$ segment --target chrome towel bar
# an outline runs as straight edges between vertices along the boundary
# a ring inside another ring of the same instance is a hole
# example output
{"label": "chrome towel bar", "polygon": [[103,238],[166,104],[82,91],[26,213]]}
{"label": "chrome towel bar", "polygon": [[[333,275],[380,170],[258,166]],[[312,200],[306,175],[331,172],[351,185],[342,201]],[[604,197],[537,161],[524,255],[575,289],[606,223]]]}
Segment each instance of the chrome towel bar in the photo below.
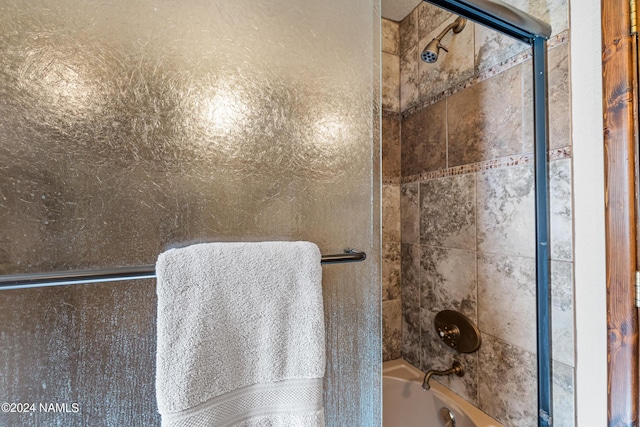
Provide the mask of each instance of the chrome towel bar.
{"label": "chrome towel bar", "polygon": [[[146,265],[144,266],[124,267],[96,270],[76,270],[53,272],[0,275],[0,290],[10,290],[78,284],[83,284],[156,278],[155,265]],[[322,255],[321,264],[333,264],[365,261],[367,253],[349,249],[342,254],[336,254]]]}

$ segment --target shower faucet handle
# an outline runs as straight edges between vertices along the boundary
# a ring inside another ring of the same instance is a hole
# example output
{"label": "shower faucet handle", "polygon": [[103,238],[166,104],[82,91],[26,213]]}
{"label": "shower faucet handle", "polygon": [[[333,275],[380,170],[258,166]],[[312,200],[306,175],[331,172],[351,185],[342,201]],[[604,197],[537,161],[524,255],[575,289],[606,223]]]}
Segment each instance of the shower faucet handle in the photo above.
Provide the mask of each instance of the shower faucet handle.
{"label": "shower faucet handle", "polygon": [[439,43],[438,45],[438,49],[439,48],[443,50],[448,53],[449,52],[448,48],[443,45]]}
{"label": "shower faucet handle", "polygon": [[470,353],[476,351],[479,347],[481,343],[481,338],[479,329],[474,325],[472,321],[461,313],[451,310],[445,310],[436,314],[434,321],[435,329],[443,343],[461,353]]}
{"label": "shower faucet handle", "polygon": [[460,329],[454,324],[449,325],[438,326],[438,333],[442,341],[443,341],[448,345],[453,348],[457,347],[457,342],[460,336]]}

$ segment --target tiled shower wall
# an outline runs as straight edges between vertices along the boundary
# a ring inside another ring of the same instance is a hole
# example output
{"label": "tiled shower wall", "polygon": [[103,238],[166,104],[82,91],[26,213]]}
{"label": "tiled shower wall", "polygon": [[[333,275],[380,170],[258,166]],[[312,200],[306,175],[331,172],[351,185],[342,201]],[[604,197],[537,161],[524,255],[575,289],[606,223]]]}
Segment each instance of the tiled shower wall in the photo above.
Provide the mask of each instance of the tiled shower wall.
{"label": "tiled shower wall", "polygon": [[[508,426],[524,427],[537,425],[534,196],[533,161],[532,65],[529,48],[470,21],[460,35],[447,35],[442,41],[450,53],[442,51],[435,65],[420,62],[419,52],[455,17],[424,2],[399,24],[401,144],[400,204],[401,244],[402,357],[424,370],[449,368],[456,358],[466,367],[465,377],[439,380]],[[554,425],[574,426],[573,385],[574,380],[571,179],[571,146],[568,65],[568,8],[565,0],[522,0],[508,2],[552,24],[553,30],[548,57],[550,140],[552,295]],[[484,338],[479,352],[464,356],[444,346],[434,332],[433,317],[444,308],[460,311],[477,323]],[[395,357],[396,294],[389,272],[385,278],[385,356]],[[396,211],[396,186],[390,175],[385,182],[383,238],[394,238],[395,229],[390,223]],[[395,240],[383,240],[387,272],[396,260]],[[386,147],[391,144],[391,126],[385,118],[382,136]],[[385,65],[386,80],[395,78]]]}
{"label": "tiled shower wall", "polygon": [[400,228],[400,174],[401,170],[400,129],[400,91],[399,24],[390,20],[382,19],[382,162],[382,206],[383,211],[382,232],[382,244],[383,330],[383,357],[385,361],[401,357],[401,317],[402,311],[400,295],[400,247],[401,243]]}

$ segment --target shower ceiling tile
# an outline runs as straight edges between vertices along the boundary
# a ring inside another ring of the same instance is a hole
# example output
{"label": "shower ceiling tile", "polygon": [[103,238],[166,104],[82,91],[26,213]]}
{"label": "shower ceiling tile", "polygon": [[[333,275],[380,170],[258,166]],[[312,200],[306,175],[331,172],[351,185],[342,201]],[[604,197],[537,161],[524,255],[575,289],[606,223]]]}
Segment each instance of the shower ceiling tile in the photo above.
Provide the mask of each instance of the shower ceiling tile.
{"label": "shower ceiling tile", "polygon": [[381,13],[383,17],[395,21],[401,21],[408,14],[412,12],[415,8],[422,0],[383,0],[381,3]]}

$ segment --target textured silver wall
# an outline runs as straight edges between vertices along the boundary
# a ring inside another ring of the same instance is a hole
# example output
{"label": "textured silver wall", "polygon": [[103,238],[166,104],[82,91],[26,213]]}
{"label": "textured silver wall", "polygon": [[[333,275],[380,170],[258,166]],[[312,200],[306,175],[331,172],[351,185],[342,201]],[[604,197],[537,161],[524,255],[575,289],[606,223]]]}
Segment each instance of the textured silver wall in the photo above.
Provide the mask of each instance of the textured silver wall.
{"label": "textured silver wall", "polygon": [[[186,2],[45,0],[30,2],[0,1],[0,274],[128,265],[150,264],[166,247],[199,241],[306,240],[317,242],[323,253],[335,253],[348,246],[367,250],[371,257],[361,265],[327,266],[323,269],[329,357],[325,392],[328,425],[379,425],[380,404],[379,177],[378,169],[379,7],[371,0],[345,3],[289,0],[212,2],[193,0]],[[79,414],[0,414],[0,425],[157,425],[154,391],[155,330],[155,292],[152,280],[0,293],[0,402],[79,402]]]}

